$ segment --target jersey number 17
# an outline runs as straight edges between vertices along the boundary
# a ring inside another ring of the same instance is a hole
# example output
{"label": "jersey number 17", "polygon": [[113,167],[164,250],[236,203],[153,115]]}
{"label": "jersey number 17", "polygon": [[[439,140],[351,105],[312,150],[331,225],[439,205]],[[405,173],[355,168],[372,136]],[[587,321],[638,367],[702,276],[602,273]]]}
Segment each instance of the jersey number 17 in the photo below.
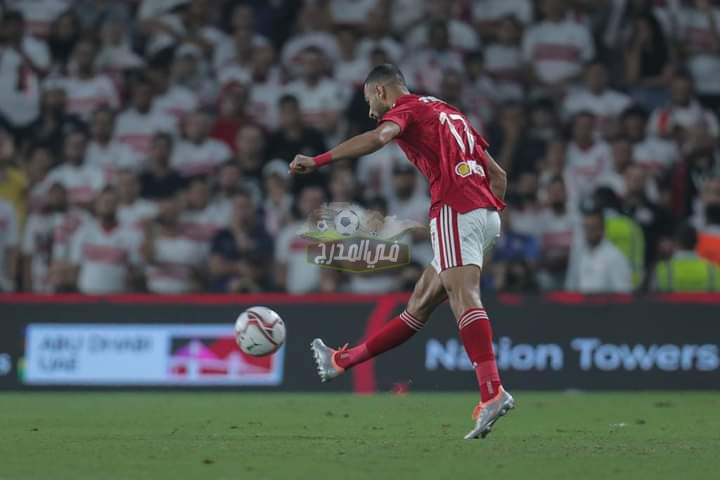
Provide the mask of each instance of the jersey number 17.
{"label": "jersey number 17", "polygon": [[[456,141],[463,155],[467,154],[472,155],[475,150],[475,138],[463,116],[459,114],[454,114],[440,111],[439,118],[441,125],[446,125],[452,135]],[[455,170],[458,175],[462,177],[466,177],[472,174],[477,174],[481,176],[486,176],[481,164],[474,160],[468,159],[460,162],[456,165]],[[461,133],[454,125],[459,122],[465,136],[464,140]]]}

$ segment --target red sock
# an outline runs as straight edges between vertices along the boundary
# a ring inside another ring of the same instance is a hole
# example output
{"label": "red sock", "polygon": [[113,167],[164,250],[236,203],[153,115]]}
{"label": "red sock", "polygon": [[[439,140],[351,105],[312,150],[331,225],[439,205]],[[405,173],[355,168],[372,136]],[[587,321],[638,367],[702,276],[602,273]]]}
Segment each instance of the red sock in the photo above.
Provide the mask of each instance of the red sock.
{"label": "red sock", "polygon": [[492,345],[492,329],[487,314],[483,307],[467,309],[458,320],[458,326],[460,330],[460,335],[467,353],[475,369],[479,385],[481,398],[483,402],[490,400],[498,393],[501,384]]}
{"label": "red sock", "polygon": [[347,369],[368,359],[376,356],[403,343],[411,337],[425,325],[405,310],[399,315],[384,325],[382,329],[371,337],[365,342],[357,346],[340,353],[335,356],[336,363],[341,367]]}

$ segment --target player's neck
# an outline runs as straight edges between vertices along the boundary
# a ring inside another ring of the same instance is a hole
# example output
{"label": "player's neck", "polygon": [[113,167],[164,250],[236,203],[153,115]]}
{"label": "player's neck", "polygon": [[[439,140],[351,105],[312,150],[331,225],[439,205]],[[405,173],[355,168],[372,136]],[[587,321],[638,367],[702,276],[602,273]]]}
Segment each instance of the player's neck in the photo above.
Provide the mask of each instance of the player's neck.
{"label": "player's neck", "polygon": [[394,107],[398,99],[406,95],[410,94],[409,90],[404,87],[396,87],[388,90],[388,99],[391,105]]}

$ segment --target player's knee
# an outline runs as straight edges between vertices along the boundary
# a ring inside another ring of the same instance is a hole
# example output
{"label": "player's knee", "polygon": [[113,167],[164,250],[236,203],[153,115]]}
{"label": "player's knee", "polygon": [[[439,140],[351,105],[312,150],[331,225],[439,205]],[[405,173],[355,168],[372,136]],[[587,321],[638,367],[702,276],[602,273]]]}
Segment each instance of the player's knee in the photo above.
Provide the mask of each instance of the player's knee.
{"label": "player's knee", "polygon": [[480,299],[479,290],[476,288],[463,285],[447,291],[449,301],[453,307],[454,310],[462,310],[474,306],[480,306]]}
{"label": "player's knee", "polygon": [[423,323],[425,323],[434,309],[434,305],[432,305],[426,300],[428,299],[422,297],[418,298],[412,297],[408,303],[406,310],[409,313],[415,318]]}

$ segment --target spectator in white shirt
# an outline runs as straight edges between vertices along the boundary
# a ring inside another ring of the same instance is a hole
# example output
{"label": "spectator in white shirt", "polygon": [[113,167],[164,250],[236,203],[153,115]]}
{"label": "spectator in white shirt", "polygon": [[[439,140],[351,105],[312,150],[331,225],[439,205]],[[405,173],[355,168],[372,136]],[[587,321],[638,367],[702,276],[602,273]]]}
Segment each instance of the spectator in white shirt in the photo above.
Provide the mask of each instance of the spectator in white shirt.
{"label": "spectator in white shirt", "polygon": [[652,113],[649,122],[649,134],[656,136],[673,139],[681,145],[684,141],[688,130],[697,127],[705,127],[713,138],[718,138],[720,131],[717,117],[710,111],[704,108],[697,99],[693,87],[693,81],[689,74],[682,72],[677,72],[673,78],[670,88],[670,101],[669,105],[655,109]]}
{"label": "spectator in white shirt", "polygon": [[190,237],[199,242],[209,243],[216,232],[228,224],[231,211],[221,204],[211,202],[209,184],[207,177],[196,176],[191,179],[185,196],[184,209],[180,217],[180,222],[184,232]]}
{"label": "spectator in white shirt", "polygon": [[58,183],[66,188],[71,205],[85,206],[90,204],[106,185],[106,179],[103,171],[98,165],[86,163],[87,143],[87,135],[81,131],[75,131],[66,135],[63,150],[63,163],[49,171],[47,179],[48,184]]}
{"label": "spectator in white shirt", "polygon": [[633,151],[632,155],[633,161],[641,165],[654,177],[658,178],[670,170],[679,159],[680,153],[676,144],[670,140],[647,134],[648,112],[639,106],[634,106],[625,110],[622,115],[620,131],[632,144]]}
{"label": "spectator in white shirt", "polygon": [[544,20],[530,27],[525,33],[523,40],[523,54],[525,62],[530,66],[532,75],[544,85],[562,87],[576,80],[581,73],[583,64],[593,58],[595,51],[592,35],[588,28],[568,17],[567,8],[563,0],[542,0],[540,4]]}
{"label": "spectator in white shirt", "polygon": [[122,169],[138,171],[142,168],[140,156],[133,151],[128,146],[113,139],[113,133],[115,122],[115,115],[112,110],[102,106],[92,114],[90,124],[91,138],[87,148],[86,163],[99,168],[103,170],[108,181],[112,180],[115,173]]}
{"label": "spectator in white shirt", "polygon": [[133,83],[131,89],[131,105],[117,116],[114,131],[114,140],[126,145],[138,155],[145,155],[149,153],[150,144],[155,133],[164,132],[172,134],[176,133],[177,127],[175,118],[152,110],[152,103],[153,99],[152,86],[146,79],[138,78]]}
{"label": "spectator in white shirt", "polygon": [[138,237],[132,231],[121,226],[117,218],[118,199],[116,191],[110,187],[106,187],[97,198],[94,209],[95,219],[87,223],[76,232],[71,242],[70,255],[70,262],[76,273],[76,287],[79,292],[87,294],[106,294],[127,292],[133,290],[137,269],[140,263]]}
{"label": "spectator in white shirt", "polygon": [[168,65],[160,62],[148,66],[145,71],[149,81],[152,84],[154,95],[151,108],[154,113],[166,116],[173,116],[179,123],[183,117],[197,109],[199,102],[196,94],[191,90],[184,86],[173,83],[170,69]]}
{"label": "spectator in white shirt", "polygon": [[272,45],[255,46],[251,63],[250,74],[251,79],[249,101],[247,112],[254,120],[266,128],[272,129],[277,126],[278,120],[277,102],[282,94],[282,81],[280,68],[275,64],[276,52]]}
{"label": "spectator in white shirt", "polygon": [[[231,66],[246,69],[250,68],[255,48],[270,44],[264,36],[255,33],[254,14],[251,7],[244,5],[239,5],[234,9],[232,22],[233,26],[232,32],[232,36],[216,48],[214,54],[214,66],[218,70]],[[249,17],[250,21],[245,21]]]}
{"label": "spectator in white shirt", "polygon": [[432,24],[438,22],[445,23],[447,27],[448,45],[454,50],[464,53],[479,49],[480,45],[476,32],[466,21],[458,18],[453,18],[454,8],[460,2],[448,1],[425,0],[423,6],[425,13],[425,20],[411,30],[404,39],[406,47],[413,49],[426,46],[432,43]]}
{"label": "spectator in white shirt", "polygon": [[20,229],[14,207],[7,201],[0,199],[0,292],[7,292],[15,290],[16,277],[18,264],[18,254],[20,242]]}
{"label": "spectator in white shirt", "polygon": [[22,34],[22,16],[18,17],[17,12],[5,12],[0,26],[5,37],[6,32],[12,37],[0,42],[0,114],[12,127],[25,127],[36,118],[39,111],[40,89],[40,72],[36,66],[32,56],[26,49],[27,45]]}
{"label": "spectator in white shirt", "polygon": [[75,232],[92,218],[84,209],[70,207],[67,200],[67,192],[62,185],[55,183],[49,187],[45,201],[40,209],[36,210],[30,214],[25,226],[22,242],[23,266],[23,285],[25,290],[40,293],[51,293],[55,291],[55,287],[70,282],[63,278],[69,264],[70,242]]}
{"label": "spectator in white shirt", "polygon": [[347,25],[360,26],[369,15],[374,11],[379,10],[383,10],[383,5],[389,2],[374,0],[336,0],[330,3],[330,11],[334,23]]}
{"label": "spectator in white shirt", "polygon": [[561,176],[554,176],[549,182],[545,189],[547,193],[546,204],[539,213],[540,221],[540,270],[538,276],[538,283],[543,290],[559,290],[563,288],[572,244],[573,234],[577,223],[576,214],[569,208],[565,182]]}
{"label": "spectator in white shirt", "polygon": [[604,218],[601,210],[584,213],[582,224],[582,233],[574,240],[570,255],[570,261],[566,284],[566,290],[584,293],[630,293],[632,289],[632,278],[630,265],[624,255],[608,240],[604,238],[605,233]]}
{"label": "spectator in white shirt", "polygon": [[388,55],[393,63],[401,60],[404,50],[404,46],[393,37],[390,28],[390,24],[391,20],[383,9],[374,9],[367,16],[363,30],[364,34],[357,45],[357,55],[361,62],[369,62],[372,51],[378,48],[383,49]]}
{"label": "spectator in white shirt", "polygon": [[[427,225],[427,216],[430,206],[430,202],[424,182],[419,178],[414,167],[404,159],[394,164],[392,172],[392,194],[388,199],[387,209],[389,215],[394,215],[399,222],[409,221],[416,222],[423,225]],[[412,260],[425,264],[429,263],[433,256],[429,238],[429,230],[415,230],[403,240],[411,243]]]}
{"label": "spectator in white shirt", "polygon": [[61,82],[66,92],[66,108],[68,113],[76,114],[85,120],[89,119],[93,111],[102,106],[114,109],[118,108],[120,104],[119,96],[115,85],[109,76],[97,72],[95,66],[97,50],[95,43],[88,39],[82,39],[75,45],[68,69],[72,74]]}
{"label": "spectator in white shirt", "polygon": [[144,63],[144,59],[132,50],[129,28],[127,20],[119,17],[111,18],[104,19],[100,27],[101,46],[97,58],[97,68],[102,71],[108,72],[115,77],[122,78],[122,73],[143,67]]}
{"label": "spectator in white shirt", "polygon": [[444,70],[453,69],[462,72],[464,67],[461,54],[451,48],[449,41],[448,23],[438,20],[428,24],[428,41],[426,47],[417,49],[414,54],[410,55],[404,63],[403,68],[406,79],[413,89],[433,94],[438,94]]}
{"label": "spectator in white shirt", "polygon": [[263,169],[264,202],[262,203],[265,229],[271,236],[276,237],[280,230],[286,226],[291,219],[291,212],[293,204],[293,198],[290,192],[290,180],[287,165],[287,161],[280,159],[275,159],[267,163]]}
{"label": "spectator in white shirt", "polygon": [[487,35],[496,32],[501,23],[510,16],[523,25],[527,25],[532,22],[533,14],[533,2],[530,0],[474,0],[472,13],[474,22],[478,29],[481,35]]}
{"label": "spectator in white shirt", "polygon": [[224,142],[209,137],[211,124],[209,115],[198,111],[185,116],[183,123],[183,137],[176,145],[173,151],[171,167],[187,178],[196,175],[207,175],[215,171],[217,167],[232,157],[232,152]]}
{"label": "spectator in white shirt", "polygon": [[484,69],[490,77],[497,84],[492,88],[498,91],[494,94],[503,99],[513,99],[518,100],[523,97],[524,67],[521,47],[522,33],[522,25],[516,17],[509,15],[500,19],[496,32],[496,41],[488,44],[484,50]]}
{"label": "spectator in white shirt", "polygon": [[143,229],[146,222],[154,218],[157,213],[157,206],[155,202],[140,197],[140,183],[136,172],[128,170],[119,170],[115,176],[114,183],[118,193],[119,203],[117,214],[118,221],[126,228],[133,229],[139,232]]}
{"label": "spectator in white shirt", "polygon": [[[240,166],[235,162],[230,161],[225,163],[218,168],[215,185],[215,190],[210,203],[222,213],[222,218],[229,220],[231,216],[233,199],[238,194],[242,192],[250,196],[255,205],[262,203],[262,197],[259,183],[252,179],[244,178]],[[287,161],[285,165],[287,168]]]}
{"label": "spectator in white shirt", "polygon": [[3,34],[6,43],[22,55],[34,72],[42,76],[48,72],[50,65],[50,54],[46,43],[26,32],[26,24],[22,13],[18,11],[9,10],[4,12],[2,16],[3,26]]}
{"label": "spectator in white shirt", "polygon": [[612,155],[610,147],[606,142],[595,139],[594,132],[595,119],[594,115],[588,112],[580,112],[574,118],[572,125],[572,140],[568,145],[566,154],[565,171],[569,196],[572,204],[577,205],[595,189],[599,182],[612,168]]}
{"label": "spectator in white shirt", "polygon": [[172,76],[175,84],[180,85],[190,90],[196,94],[201,107],[207,107],[213,105],[217,97],[218,91],[218,85],[210,68],[209,62],[199,47],[193,43],[186,43],[174,50],[174,62],[172,66]]}
{"label": "spectator in white shirt", "polygon": [[200,290],[206,276],[206,265],[208,260],[209,242],[198,239],[184,228],[180,221],[182,206],[178,196],[171,196],[160,199],[158,203],[159,212],[155,222],[149,223],[145,231],[142,253],[145,264],[145,277],[146,287],[150,292],[160,294],[177,294],[193,292]]}
{"label": "spectator in white shirt", "polygon": [[302,53],[302,71],[301,78],[288,84],[286,88],[286,92],[298,98],[305,123],[318,129],[328,137],[338,133],[338,128],[341,123],[341,115],[345,108],[347,102],[347,98],[339,82],[332,78],[325,76],[326,68],[326,58],[322,50],[317,47],[309,47]]}
{"label": "spectator in white shirt", "polygon": [[563,103],[563,114],[568,118],[582,111],[588,111],[594,114],[596,118],[598,131],[606,137],[611,136],[617,129],[616,120],[620,115],[631,103],[630,97],[618,91],[609,88],[607,70],[603,62],[595,61],[588,66],[585,72],[585,82],[584,86],[570,91]]}
{"label": "spectator in white shirt", "polygon": [[306,245],[311,242],[299,236],[298,232],[309,220],[314,223],[317,219],[311,218],[313,211],[319,208],[325,199],[323,189],[318,186],[307,186],[300,192],[297,203],[296,219],[279,232],[275,245],[275,284],[281,290],[295,294],[311,292],[319,288],[322,269],[307,262]]}
{"label": "spectator in white shirt", "polygon": [[51,23],[64,12],[69,9],[71,3],[67,0],[36,0],[32,1],[24,0],[11,0],[5,3],[11,8],[15,8],[21,12],[27,21],[28,27],[31,34],[40,38],[45,38],[49,32]]}
{"label": "spectator in white shirt", "polygon": [[361,86],[369,68],[367,56],[363,57],[358,54],[358,35],[354,28],[347,26],[343,26],[336,29],[336,37],[340,53],[340,57],[333,67],[334,76],[343,87],[345,95],[349,97],[353,90]]}
{"label": "spectator in white shirt", "polygon": [[705,105],[716,110],[720,110],[720,60],[720,6],[711,0],[694,0],[694,6],[687,5],[682,8],[678,19],[680,41],[688,57],[687,65],[694,79],[695,89]]}

